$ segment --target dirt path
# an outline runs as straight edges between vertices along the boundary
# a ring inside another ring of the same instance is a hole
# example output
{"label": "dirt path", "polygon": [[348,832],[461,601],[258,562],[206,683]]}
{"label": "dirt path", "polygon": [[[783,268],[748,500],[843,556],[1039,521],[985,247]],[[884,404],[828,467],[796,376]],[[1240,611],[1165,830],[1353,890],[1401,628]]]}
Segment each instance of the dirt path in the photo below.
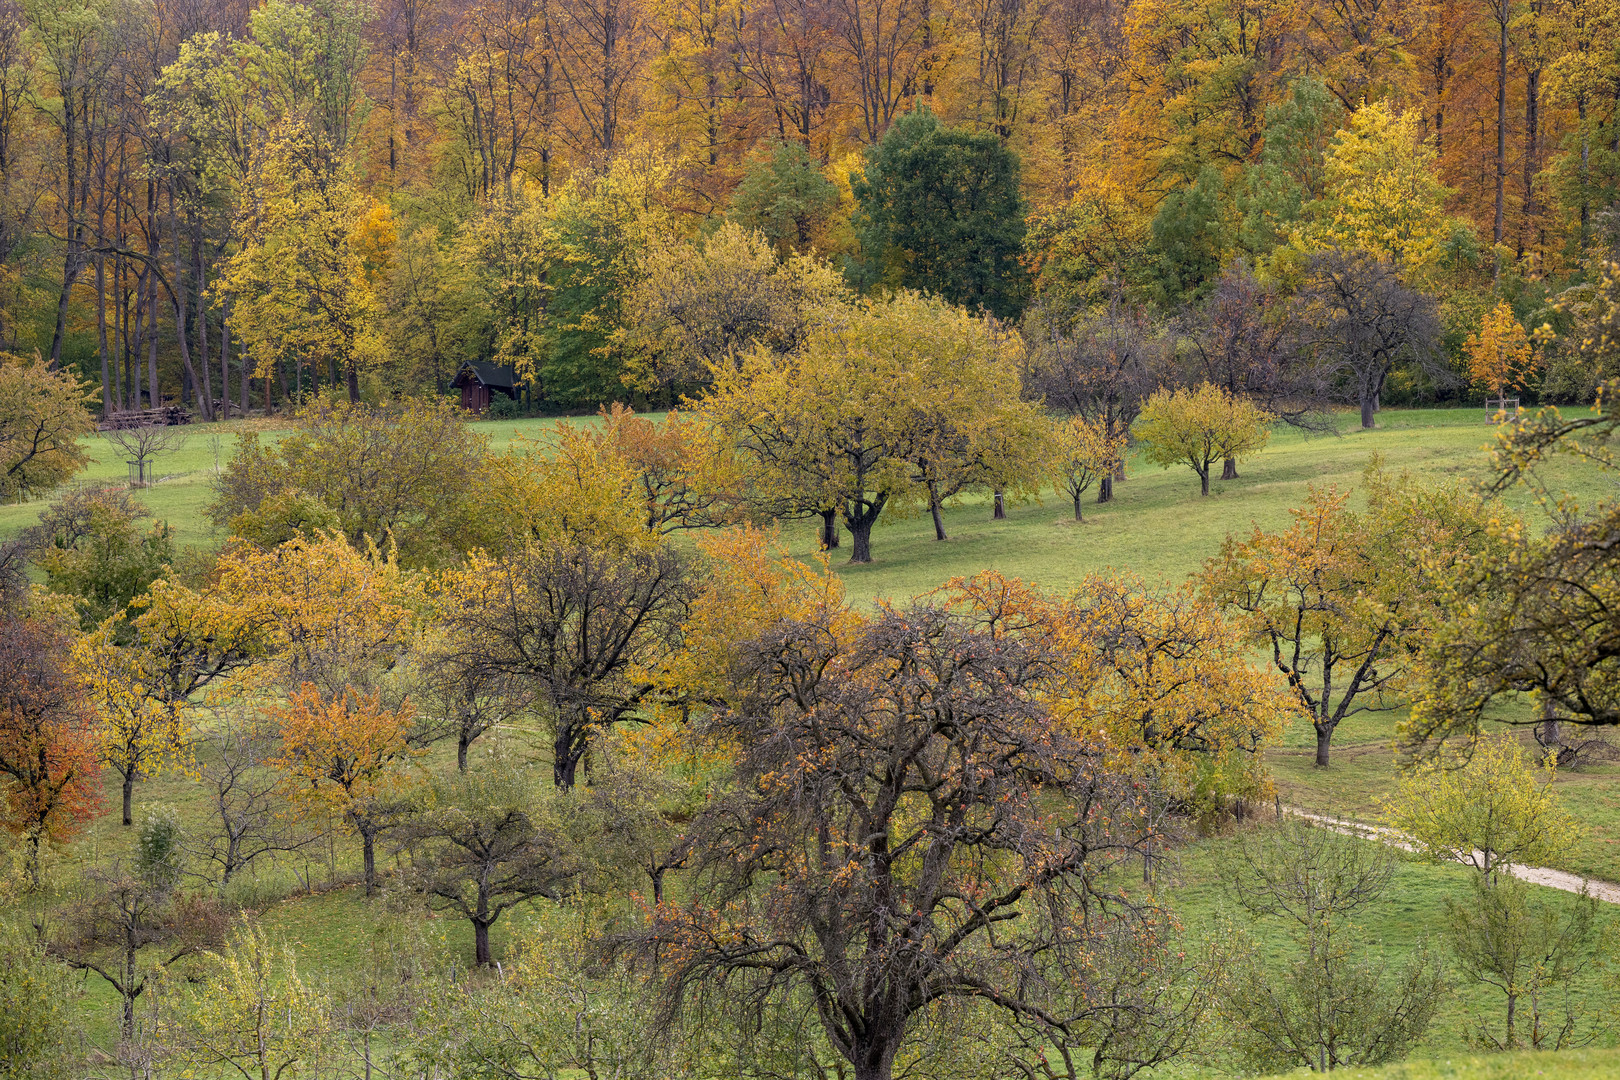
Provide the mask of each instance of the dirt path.
{"label": "dirt path", "polygon": [[[1620,905],[1620,884],[1585,878],[1572,873],[1548,868],[1515,866],[1508,869],[1512,876],[1531,883],[1578,894],[1585,888],[1594,899]],[[1416,851],[1415,845],[1404,835],[1388,827],[1312,813],[1296,807],[1283,806],[1281,812],[1316,822],[1342,833],[1378,840],[1407,851]]]}

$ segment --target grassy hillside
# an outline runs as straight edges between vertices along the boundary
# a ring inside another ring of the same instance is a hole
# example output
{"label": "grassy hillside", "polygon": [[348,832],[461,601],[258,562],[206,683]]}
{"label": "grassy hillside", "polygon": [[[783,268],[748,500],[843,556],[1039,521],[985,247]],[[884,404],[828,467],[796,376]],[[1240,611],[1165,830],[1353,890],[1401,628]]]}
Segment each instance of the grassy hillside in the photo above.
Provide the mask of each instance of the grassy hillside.
{"label": "grassy hillside", "polygon": [[[1233,482],[1217,482],[1210,498],[1200,498],[1195,476],[1186,469],[1159,470],[1134,461],[1114,503],[1100,507],[1087,503],[1085,524],[1076,526],[1060,497],[1011,507],[1006,521],[991,522],[986,499],[966,498],[945,515],[951,540],[936,543],[926,516],[890,520],[873,534],[874,564],[851,568],[834,552],[833,563],[858,603],[916,595],[958,576],[993,568],[1061,591],[1104,569],[1133,572],[1158,585],[1174,584],[1196,570],[1229,532],[1283,526],[1312,483],[1355,487],[1371,454],[1382,454],[1390,468],[1476,480],[1488,475],[1484,449],[1494,433],[1477,410],[1386,412],[1377,431],[1344,433],[1310,438],[1285,430]],[[470,959],[471,931],[465,922],[433,916],[403,892],[369,903],[352,883],[358,867],[357,844],[341,837],[235,884],[230,899],[260,912],[267,927],[297,945],[302,971],[333,983],[358,977],[379,956],[405,949],[428,963]],[[1353,815],[1369,816],[1394,777],[1390,742],[1399,713],[1358,717],[1340,729],[1333,768],[1320,770],[1311,765],[1312,732],[1302,722],[1270,754],[1281,798],[1289,802]],[[1420,1055],[1436,1061],[1340,1075],[1395,1080],[1620,1076],[1620,1051],[1593,1051],[1529,1058],[1470,1058],[1462,1034],[1470,1011],[1487,1006],[1488,998],[1473,990],[1449,997]],[[202,515],[217,464],[228,460],[242,423],[192,429],[187,446],[156,464],[163,481],[141,495],[149,507],[175,527],[182,544],[212,545],[221,539]],[[1462,895],[1468,870],[1409,862],[1401,867],[1394,889],[1360,928],[1366,944],[1397,958],[1438,927],[1446,895]],[[1569,807],[1588,827],[1588,837],[1557,864],[1566,869],[1620,881],[1620,768],[1569,773],[1559,779]],[[1221,884],[1221,859],[1230,840],[1214,839],[1186,847],[1165,880],[1168,898],[1191,929],[1211,927],[1232,905]],[[133,837],[109,814],[61,852],[52,870],[57,888],[71,889],[85,867],[130,849]],[[137,788],[137,805],[172,804],[185,822],[200,823],[208,808],[201,787],[184,776],[164,775]],[[114,1029],[114,995],[98,980],[90,980],[80,1007],[87,1042],[105,1046]],[[546,434],[553,420],[481,423],[497,447]],[[123,480],[126,466],[99,438],[85,482]],[[815,528],[806,521],[783,526],[783,539],[795,555],[814,556]],[[35,521],[42,503],[0,506],[0,535]],[[1607,486],[1607,478],[1571,471],[1557,479],[1588,497]],[[496,925],[497,956],[517,924],[535,917],[518,911]],[[447,771],[454,763],[437,750],[422,767]],[[1175,1077],[1218,1075],[1183,1066]],[[108,780],[108,805],[116,805],[116,786]],[[1522,491],[1509,500],[1527,507]]]}

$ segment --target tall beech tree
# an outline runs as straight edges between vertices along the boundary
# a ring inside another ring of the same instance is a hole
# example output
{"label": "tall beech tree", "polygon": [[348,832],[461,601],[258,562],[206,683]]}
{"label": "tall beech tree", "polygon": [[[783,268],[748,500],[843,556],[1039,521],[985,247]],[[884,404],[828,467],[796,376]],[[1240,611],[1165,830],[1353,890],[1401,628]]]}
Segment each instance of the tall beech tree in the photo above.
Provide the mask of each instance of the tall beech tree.
{"label": "tall beech tree", "polygon": [[1162,951],[1158,918],[1102,883],[1121,861],[1141,854],[1151,837],[1152,793],[1107,769],[1101,749],[1073,735],[1037,701],[1056,675],[1056,655],[1038,632],[998,635],[972,616],[922,604],[884,612],[842,633],[830,618],[779,622],[747,647],[735,668],[730,703],[710,718],[714,734],[738,749],[737,781],[702,809],[687,831],[692,901],[659,904],[643,929],[621,936],[621,947],[657,957],[662,1013],[669,1020],[692,996],[721,994],[738,1009],[802,1011],[861,1080],[886,1080],[937,1009],[978,1008],[987,1022],[1059,1053],[1082,1046],[1101,1069],[1126,1060],[1141,1068],[1168,1055],[1185,1023],[1197,1023],[1203,987]]}

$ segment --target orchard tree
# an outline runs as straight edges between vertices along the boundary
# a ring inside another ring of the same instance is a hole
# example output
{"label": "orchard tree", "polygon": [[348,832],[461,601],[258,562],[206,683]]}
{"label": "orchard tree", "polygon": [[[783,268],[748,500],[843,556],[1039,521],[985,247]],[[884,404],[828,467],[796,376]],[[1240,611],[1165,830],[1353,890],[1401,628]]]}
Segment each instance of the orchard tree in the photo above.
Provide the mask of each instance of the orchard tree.
{"label": "orchard tree", "polygon": [[1112,476],[1117,461],[1124,451],[1123,440],[1110,436],[1102,427],[1078,414],[1053,423],[1051,430],[1051,448],[1052,474],[1059,490],[1072,500],[1075,522],[1082,522],[1082,497],[1101,478]]}
{"label": "orchard tree", "polygon": [[1199,476],[1202,496],[1209,496],[1212,465],[1220,460],[1234,466],[1230,471],[1235,476],[1235,462],[1259,452],[1269,440],[1272,416],[1245,398],[1236,397],[1223,388],[1205,382],[1195,389],[1157,390],[1144,405],[1135,429],[1148,461],[1168,467],[1185,463]]}
{"label": "orchard tree", "polygon": [[514,547],[498,559],[476,554],[465,569],[446,577],[444,623],[468,669],[525,684],[552,724],[554,782],[558,788],[571,788],[596,736],[614,725],[635,718],[637,710],[650,703],[657,686],[650,674],[674,651],[695,586],[685,560],[647,533],[648,538],[637,544],[616,545],[561,538]]}
{"label": "orchard tree", "polygon": [[193,770],[209,801],[210,826],[190,831],[182,839],[195,865],[187,872],[223,890],[235,877],[266,855],[299,851],[319,839],[314,831],[303,828],[292,812],[279,775],[271,766],[279,751],[280,730],[274,719],[257,711],[226,708],[209,726],[202,740],[206,752],[198,754]]}
{"label": "orchard tree", "polygon": [[1476,1013],[1471,1038],[1491,1050],[1560,1050],[1589,1043],[1608,1025],[1608,1004],[1603,989],[1591,986],[1596,980],[1580,978],[1607,967],[1597,899],[1584,893],[1569,901],[1548,890],[1508,876],[1491,885],[1482,874],[1471,881],[1472,889],[1465,899],[1446,897],[1447,932],[1463,979],[1493,989],[1501,998],[1500,1022]]}
{"label": "orchard tree", "polygon": [[895,119],[881,139],[866,149],[863,172],[853,183],[864,278],[896,287],[936,294],[948,302],[1010,320],[1018,318],[1027,302],[1028,276],[1021,261],[1027,209],[1021,191],[1019,158],[996,136],[944,127],[925,104]]}
{"label": "orchard tree", "polygon": [[1219,1009],[1233,1026],[1235,1047],[1253,1066],[1264,1069],[1303,1067],[1319,1072],[1350,1066],[1370,1066],[1400,1059],[1422,1038],[1442,998],[1446,973],[1425,943],[1397,966],[1356,955],[1353,919],[1385,896],[1393,875],[1394,859],[1387,846],[1344,835],[1296,818],[1273,829],[1245,836],[1237,859],[1222,873],[1238,902],[1251,918],[1278,924],[1290,947],[1280,964],[1241,935],[1245,947],[1227,972],[1228,985]]}
{"label": "orchard tree", "polygon": [[71,372],[53,369],[36,358],[30,361],[8,353],[0,353],[0,495],[12,497],[45,494],[81,470],[91,459],[80,441],[95,430],[86,404],[90,391]]}
{"label": "orchard tree", "polygon": [[361,547],[367,539],[396,545],[401,559],[414,566],[439,564],[454,559],[466,549],[473,528],[472,493],[481,484],[488,457],[487,440],[465,422],[460,410],[444,400],[409,399],[387,406],[319,401],[298,412],[290,431],[271,444],[248,432],[239,439],[234,455],[214,483],[214,497],[205,511],[216,525],[236,533],[267,533],[273,505],[295,493],[328,510],[350,544]]}
{"label": "orchard tree", "polygon": [[1440,382],[1450,377],[1439,357],[1440,324],[1436,299],[1403,284],[1394,265],[1368,252],[1330,250],[1312,256],[1306,264],[1305,283],[1295,300],[1315,361],[1340,397],[1359,405],[1362,429],[1372,429],[1384,383],[1395,368],[1407,363]]}
{"label": "orchard tree", "polygon": [[1464,346],[1468,361],[1468,370],[1475,383],[1500,400],[1508,391],[1527,388],[1537,366],[1529,337],[1506,301],[1499,301],[1484,317],[1477,332],[1468,338]]}
{"label": "orchard tree", "polygon": [[1248,538],[1228,537],[1203,571],[1202,587],[1208,595],[1239,617],[1256,643],[1269,646],[1272,660],[1317,733],[1316,765],[1327,767],[1333,734],[1343,721],[1361,712],[1393,709],[1423,645],[1445,621],[1440,584],[1455,568],[1473,565],[1489,547],[1488,512],[1474,494],[1459,487],[1418,484],[1405,475],[1392,479],[1376,470],[1368,470],[1369,508],[1364,516],[1348,509],[1348,494],[1313,487],[1305,505],[1292,511],[1293,525],[1271,534],[1256,526]]}
{"label": "orchard tree", "polygon": [[1388,823],[1408,835],[1424,854],[1438,861],[1459,861],[1471,866],[1491,885],[1514,866],[1544,865],[1565,855],[1579,840],[1579,828],[1562,806],[1553,785],[1555,766],[1550,760],[1537,767],[1526,760],[1522,746],[1512,735],[1480,738],[1460,761],[1447,761],[1434,757],[1413,764],[1384,806]]}
{"label": "orchard tree", "polygon": [[69,492],[42,513],[33,540],[39,545],[36,563],[45,571],[47,585],[52,591],[73,597],[81,629],[89,632],[116,613],[130,614],[132,606],[166,572],[174,554],[173,532],[165,522],[144,528],[138,523],[149,514],[124,488],[101,487]]}
{"label": "orchard tree", "polygon": [[1035,475],[1034,412],[1019,396],[1014,341],[957,307],[910,292],[888,301],[859,304],[840,322],[816,327],[802,348],[786,358],[758,350],[745,357],[739,369],[720,377],[702,412],[740,459],[745,489],[762,493],[766,509],[789,507],[814,512],[836,509],[853,536],[851,563],[871,562],[871,530],[887,507],[903,511],[924,501],[937,511],[947,492],[964,484]]}
{"label": "orchard tree", "polygon": [[[559,433],[564,455],[573,457],[583,451],[617,458],[633,477],[634,497],[644,506],[646,530],[662,533],[717,526],[733,516],[738,508],[737,477],[722,447],[699,421],[671,409],[659,423],[640,416],[618,403],[600,411],[601,424],[593,429],[577,430],[564,424]],[[566,445],[572,441],[584,442],[584,447]]]}
{"label": "orchard tree", "polygon": [[281,752],[272,765],[282,775],[285,793],[307,812],[330,812],[361,837],[366,896],[374,895],[376,888],[375,844],[382,831],[408,808],[404,767],[413,755],[408,739],[413,712],[409,704],[389,708],[376,692],[368,694],[351,689],[330,696],[306,682],[273,711],[281,727]]}
{"label": "orchard tree", "polygon": [[814,1024],[859,1080],[885,1080],[939,1009],[969,1008],[1006,1038],[1017,1061],[1035,1045],[1067,1055],[1083,1047],[1098,1068],[1139,1068],[1171,1057],[1204,1012],[1209,987],[1165,951],[1157,912],[1102,884],[1122,861],[1139,856],[1152,835],[1152,792],[1107,768],[1100,747],[1070,732],[1040,702],[1058,672],[1040,627],[999,635],[972,615],[919,604],[843,628],[826,619],[780,622],[743,649],[730,702],[708,718],[713,736],[736,748],[736,780],[701,809],[685,833],[690,900],[664,900],[641,929],[620,936],[621,948],[658,961],[661,1007],[667,1021],[693,996],[720,994],[753,1017],[787,1011]]}
{"label": "orchard tree", "polygon": [[[1125,442],[1146,398],[1172,377],[1168,340],[1150,322],[1144,309],[1131,305],[1120,291],[1115,290],[1102,311],[1078,313],[1060,302],[1041,301],[1029,314],[1030,342],[1023,377],[1026,396],[1046,402],[1047,407],[1082,416],[1100,427],[1108,437]],[[1115,482],[1124,479],[1123,454],[1112,474],[1101,477],[1097,502],[1111,501]]]}
{"label": "orchard tree", "polygon": [[1589,416],[1567,417],[1552,408],[1500,427],[1492,461],[1497,474],[1489,490],[1499,494],[1522,483],[1559,526],[1543,534],[1493,500],[1486,545],[1475,560],[1456,564],[1436,583],[1436,604],[1444,614],[1431,629],[1421,654],[1411,716],[1403,734],[1409,750],[1426,753],[1450,738],[1476,739],[1486,709],[1507,694],[1534,693],[1543,706],[1536,714],[1509,712],[1504,722],[1547,724],[1548,720],[1598,727],[1620,725],[1620,668],[1611,648],[1620,608],[1620,576],[1611,553],[1620,531],[1620,505],[1607,498],[1588,504],[1548,485],[1539,472],[1548,462],[1568,457],[1591,462],[1606,472],[1614,469],[1613,440],[1619,426],[1606,390],[1603,409]]}
{"label": "orchard tree", "polygon": [[183,1063],[193,1069],[227,1071],[248,1080],[270,1080],[299,1073],[299,1065],[321,1061],[335,1025],[330,1000],[299,975],[292,946],[271,941],[266,931],[244,918],[221,947],[207,956],[200,979],[183,987],[159,1034]]}
{"label": "orchard tree", "polygon": [[521,769],[499,762],[454,781],[433,783],[424,805],[402,833],[402,839],[412,850],[430,905],[468,919],[474,930],[475,964],[492,966],[489,929],[508,909],[539,898],[562,902],[589,866],[558,818],[561,811],[535,790]]}
{"label": "orchard tree", "polygon": [[[1313,364],[1304,346],[1297,311],[1273,288],[1259,282],[1241,261],[1235,261],[1224,271],[1204,306],[1183,315],[1180,326],[1198,378],[1250,400],[1286,424],[1308,431],[1331,431],[1334,422],[1326,412],[1332,396],[1320,365]],[[1236,462],[1228,459],[1223,466],[1222,480],[1236,479]]]}
{"label": "orchard tree", "polygon": [[98,808],[98,742],[93,715],[84,698],[83,689],[71,669],[70,641],[65,630],[46,618],[24,618],[10,612],[0,619],[0,785],[2,824],[25,842],[27,888],[39,886],[40,852],[47,840],[67,837]]}

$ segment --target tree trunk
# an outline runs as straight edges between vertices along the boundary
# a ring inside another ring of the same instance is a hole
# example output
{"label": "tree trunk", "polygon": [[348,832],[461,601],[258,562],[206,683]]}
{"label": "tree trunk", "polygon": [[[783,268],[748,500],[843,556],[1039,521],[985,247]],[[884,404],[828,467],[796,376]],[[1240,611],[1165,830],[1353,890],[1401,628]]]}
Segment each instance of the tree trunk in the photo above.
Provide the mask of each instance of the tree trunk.
{"label": "tree trunk", "polygon": [[148,395],[151,406],[155,408],[161,404],[158,371],[158,303],[158,286],[155,272],[149,277],[148,346]]}
{"label": "tree trunk", "polygon": [[560,716],[554,740],[554,786],[562,790],[570,790],[576,782],[578,764],[584,753],[584,722],[570,717]]}
{"label": "tree trunk", "polygon": [[931,481],[928,486],[929,498],[929,507],[936,535],[936,541],[943,541],[947,539],[947,535],[943,523],[940,502],[938,495],[937,484]]}
{"label": "tree trunk", "polygon": [[1113,495],[1113,485],[1114,481],[1112,475],[1104,474],[1100,480],[1097,501],[1100,505],[1112,501]]}
{"label": "tree trunk", "polygon": [[1210,493],[1210,471],[1207,466],[1198,472],[1201,488],[1201,496],[1207,497]]}
{"label": "tree trunk", "polygon": [[872,560],[870,550],[870,538],[872,525],[870,521],[860,522],[846,522],[852,537],[852,553],[849,561],[853,564],[869,564]]}
{"label": "tree trunk", "polygon": [[1317,736],[1315,763],[1317,767],[1325,768],[1329,766],[1330,751],[1331,741],[1335,726],[1332,722],[1319,722],[1314,725]]}
{"label": "tree trunk", "polygon": [[[1500,244],[1504,235],[1504,197],[1507,168],[1506,153],[1507,123],[1507,65],[1509,46],[1509,18],[1506,9],[1507,0],[1495,0],[1504,8],[1499,14],[1499,43],[1497,59],[1497,118],[1494,192],[1493,243]],[[1499,256],[1496,261],[1498,272],[1500,268]]]}
{"label": "tree trunk", "polygon": [[829,509],[820,511],[822,522],[820,543],[823,550],[837,549],[841,542],[836,509]]}
{"label": "tree trunk", "polygon": [[1360,412],[1361,426],[1363,430],[1372,430],[1376,424],[1374,418],[1376,407],[1374,398],[1370,396],[1364,396],[1360,404]]}
{"label": "tree trunk", "polygon": [[993,507],[992,520],[1004,520],[1006,516],[1005,509],[1004,493],[999,489],[994,491],[993,496]]}
{"label": "tree trunk", "polygon": [[1221,478],[1223,481],[1239,479],[1235,459],[1227,456],[1224,460]]}
{"label": "tree trunk", "polygon": [[475,959],[478,966],[489,967],[493,964],[489,940],[490,922],[477,918],[472,919],[475,936]]}
{"label": "tree trunk", "polygon": [[104,256],[96,256],[96,291],[98,346],[101,371],[101,381],[103,417],[113,411],[112,381],[110,368],[106,313],[106,280]]}
{"label": "tree trunk", "polygon": [[1082,499],[1080,494],[1076,493],[1073,497],[1073,505],[1074,519],[1077,523],[1082,521]]}
{"label": "tree trunk", "polygon": [[466,772],[470,741],[468,734],[464,728],[458,737],[457,756],[457,766],[459,772]]}
{"label": "tree trunk", "polygon": [[358,383],[358,376],[356,366],[351,356],[348,362],[347,369],[347,383],[348,397],[351,404],[358,403],[360,399]]}
{"label": "tree trunk", "polygon": [[135,781],[135,771],[131,769],[122,774],[122,826],[132,826],[132,794]]}
{"label": "tree trunk", "polygon": [[375,826],[368,823],[362,823],[359,829],[362,839],[365,892],[368,898],[374,896],[376,891],[375,845],[376,831]]}
{"label": "tree trunk", "polygon": [[876,1043],[875,1039],[873,1044],[863,1045],[857,1044],[853,1049],[854,1080],[891,1080],[894,1060],[898,1046],[891,1044]]}

